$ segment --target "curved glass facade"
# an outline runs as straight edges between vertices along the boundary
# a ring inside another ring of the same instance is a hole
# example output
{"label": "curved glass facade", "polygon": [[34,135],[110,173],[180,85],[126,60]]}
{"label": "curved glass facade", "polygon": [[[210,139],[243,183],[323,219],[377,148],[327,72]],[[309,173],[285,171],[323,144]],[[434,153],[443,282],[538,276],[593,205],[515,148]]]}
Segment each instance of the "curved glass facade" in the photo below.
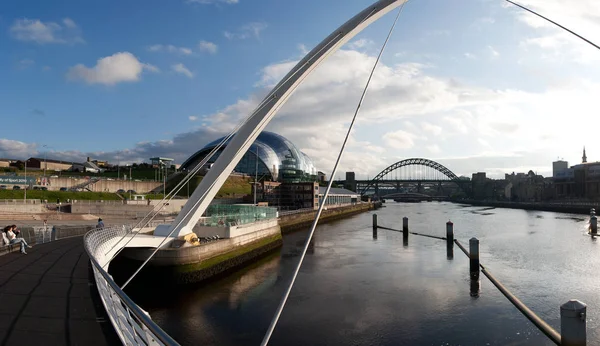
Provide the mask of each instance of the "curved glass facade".
{"label": "curved glass facade", "polygon": [[[311,159],[297,148],[291,141],[273,132],[263,131],[254,142],[235,168],[236,172],[254,175],[257,171],[259,180],[268,179],[275,181],[290,182],[315,181],[317,172]],[[215,147],[224,139],[220,138],[208,144],[189,158],[182,164],[182,168],[188,170],[194,167]],[[207,162],[212,164],[221,153],[222,149]],[[258,152],[258,163],[256,161]]]}

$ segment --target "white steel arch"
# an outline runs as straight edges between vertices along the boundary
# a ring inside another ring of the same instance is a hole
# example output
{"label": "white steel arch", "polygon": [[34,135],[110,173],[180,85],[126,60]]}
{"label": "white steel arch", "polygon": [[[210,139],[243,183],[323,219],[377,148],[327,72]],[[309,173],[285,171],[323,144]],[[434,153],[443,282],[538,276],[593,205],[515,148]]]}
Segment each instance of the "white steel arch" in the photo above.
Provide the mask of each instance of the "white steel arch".
{"label": "white steel arch", "polygon": [[253,142],[295,90],[312,71],[330,55],[366,27],[394,9],[405,3],[408,0],[379,0],[346,22],[314,48],[285,76],[265,98],[233,137],[194,192],[175,220],[171,225],[159,225],[153,233],[158,236],[165,236],[169,234],[176,237],[191,233],[193,228],[227,178]]}

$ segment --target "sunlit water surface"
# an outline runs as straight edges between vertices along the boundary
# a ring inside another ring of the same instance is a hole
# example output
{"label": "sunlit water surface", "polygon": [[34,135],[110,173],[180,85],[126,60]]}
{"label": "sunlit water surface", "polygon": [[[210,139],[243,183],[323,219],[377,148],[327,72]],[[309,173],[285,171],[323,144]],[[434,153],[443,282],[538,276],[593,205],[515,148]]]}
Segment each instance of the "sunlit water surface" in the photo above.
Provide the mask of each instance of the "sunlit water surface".
{"label": "sunlit water surface", "polygon": [[[482,275],[479,296],[472,297],[468,258],[455,245],[453,256],[448,257],[445,241],[411,235],[406,247],[399,232],[379,230],[377,239],[373,239],[371,224],[373,211],[319,227],[278,325],[271,340],[271,345],[552,345],[549,339],[542,334]],[[600,343],[600,333],[597,329],[600,315],[600,244],[586,234],[588,218],[583,215],[476,207],[438,202],[406,204],[388,202],[384,208],[377,210],[380,225],[400,229],[403,215],[409,217],[410,231],[445,236],[445,221],[452,220],[455,226],[455,237],[468,247],[468,238],[475,236],[480,239],[481,262],[509,289],[553,327],[560,331],[559,306],[573,297],[588,304],[588,344]],[[297,263],[307,232],[303,231],[285,236],[282,249],[237,272],[205,284],[165,292],[149,288],[143,292],[130,292],[132,298],[148,311],[156,322],[183,345],[256,345],[260,343]]]}

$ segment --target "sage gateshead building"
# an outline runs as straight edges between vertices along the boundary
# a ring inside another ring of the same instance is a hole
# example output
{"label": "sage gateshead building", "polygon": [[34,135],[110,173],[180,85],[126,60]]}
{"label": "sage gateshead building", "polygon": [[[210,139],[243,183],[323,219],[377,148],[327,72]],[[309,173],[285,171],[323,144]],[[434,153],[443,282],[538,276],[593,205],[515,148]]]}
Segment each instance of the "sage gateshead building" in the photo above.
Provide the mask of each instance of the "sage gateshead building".
{"label": "sage gateshead building", "polygon": [[[257,175],[259,181],[275,181],[286,183],[313,182],[317,180],[317,172],[312,161],[306,154],[302,152],[290,141],[284,137],[273,132],[263,131],[257,138],[235,168],[234,172],[247,174],[253,176]],[[201,149],[195,153],[182,164],[181,169],[187,170],[191,170],[199,163],[222,141],[224,136],[206,145]],[[220,149],[208,161],[203,169],[209,169],[221,153],[225,146]]]}

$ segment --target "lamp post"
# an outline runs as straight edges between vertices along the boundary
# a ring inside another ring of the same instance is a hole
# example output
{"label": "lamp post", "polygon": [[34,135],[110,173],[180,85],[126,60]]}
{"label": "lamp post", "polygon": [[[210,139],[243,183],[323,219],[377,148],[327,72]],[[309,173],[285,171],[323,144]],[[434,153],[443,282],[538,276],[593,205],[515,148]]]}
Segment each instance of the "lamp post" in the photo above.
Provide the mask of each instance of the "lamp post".
{"label": "lamp post", "polygon": [[258,173],[258,146],[257,144],[255,162],[256,162],[255,167],[255,172],[254,191],[254,204],[256,207],[257,203],[257,189],[258,183],[257,179]]}
{"label": "lamp post", "polygon": [[[47,150],[48,149],[44,150],[44,170],[43,174],[44,178],[46,177],[47,163]],[[44,148],[45,148],[49,147],[46,145],[41,146]]]}

